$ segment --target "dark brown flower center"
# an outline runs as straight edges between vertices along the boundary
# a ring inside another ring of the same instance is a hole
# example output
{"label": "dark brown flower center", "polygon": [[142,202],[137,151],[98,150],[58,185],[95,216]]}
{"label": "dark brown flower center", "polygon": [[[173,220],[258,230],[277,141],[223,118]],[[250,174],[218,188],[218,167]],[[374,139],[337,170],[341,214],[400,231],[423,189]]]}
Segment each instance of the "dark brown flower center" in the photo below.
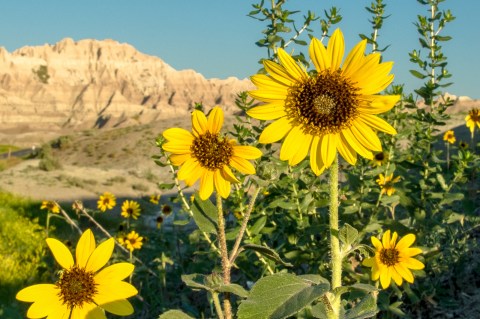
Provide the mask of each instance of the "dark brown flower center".
{"label": "dark brown flower center", "polygon": [[132,216],[134,213],[133,209],[130,207],[126,209],[126,211],[128,215]]}
{"label": "dark brown flower center", "polygon": [[377,161],[383,161],[385,158],[385,154],[382,152],[375,154],[375,156],[374,156]]}
{"label": "dark brown flower center", "polygon": [[396,265],[399,261],[399,251],[394,248],[390,248],[388,249],[382,249],[380,253],[380,260],[383,264],[388,266],[392,266]]}
{"label": "dark brown flower center", "polygon": [[480,122],[480,111],[476,109],[472,109],[469,114],[473,122],[478,123],[476,122]]}
{"label": "dark brown flower center", "polygon": [[221,138],[216,134],[208,133],[196,137],[191,147],[192,155],[194,157],[198,160],[201,166],[210,170],[217,170],[230,163],[230,160],[233,155],[233,148],[226,138]]}
{"label": "dark brown flower center", "polygon": [[352,122],[358,114],[359,97],[358,90],[348,79],[341,75],[340,71],[333,72],[329,71],[324,71],[315,76],[308,79],[290,88],[286,99],[285,106],[288,118],[292,120],[292,125],[300,125],[306,134],[317,135],[336,133],[350,126]]}
{"label": "dark brown flower center", "polygon": [[85,271],[86,270],[75,265],[68,270],[64,270],[59,280],[54,284],[60,289],[59,296],[64,304],[66,304],[69,308],[80,307],[85,303],[93,303],[93,296],[97,293],[96,284],[94,280],[94,273]]}

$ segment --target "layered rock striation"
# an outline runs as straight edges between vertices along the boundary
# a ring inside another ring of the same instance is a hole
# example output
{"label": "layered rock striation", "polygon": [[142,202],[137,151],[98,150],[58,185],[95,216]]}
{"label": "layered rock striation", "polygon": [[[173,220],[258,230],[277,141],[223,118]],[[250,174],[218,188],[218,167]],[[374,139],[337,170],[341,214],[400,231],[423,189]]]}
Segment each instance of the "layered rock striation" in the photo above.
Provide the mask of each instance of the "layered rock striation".
{"label": "layered rock striation", "polygon": [[237,93],[254,88],[248,79],[240,80],[236,78],[218,79],[206,79],[200,74],[192,70],[177,71],[159,58],[141,53],[129,44],[121,43],[111,40],[100,41],[91,39],[77,41],[67,38],[53,45],[27,46],[10,53],[4,48],[0,47],[0,124],[3,129],[17,129],[23,127],[28,130],[64,128],[81,129],[122,126],[137,123],[144,123],[159,119],[187,115],[198,101],[208,109],[219,103],[227,113],[235,111],[234,101]]}

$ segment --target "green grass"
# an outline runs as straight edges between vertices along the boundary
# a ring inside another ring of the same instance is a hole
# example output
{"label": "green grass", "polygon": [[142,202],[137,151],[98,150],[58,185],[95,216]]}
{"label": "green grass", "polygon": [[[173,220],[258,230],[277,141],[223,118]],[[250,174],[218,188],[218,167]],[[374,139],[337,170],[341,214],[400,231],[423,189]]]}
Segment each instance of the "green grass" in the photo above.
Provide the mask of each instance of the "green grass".
{"label": "green grass", "polygon": [[0,154],[7,153],[8,153],[10,149],[11,152],[21,149],[19,147],[12,145],[0,145]]}
{"label": "green grass", "polygon": [[40,274],[40,270],[43,264],[42,259],[46,251],[45,236],[45,228],[39,225],[38,218],[31,218],[34,212],[39,210],[38,203],[25,199],[17,197],[7,193],[0,192],[0,296],[0,317],[5,318],[22,318],[25,311],[24,307],[15,300],[15,296],[18,291],[32,282],[37,280]]}

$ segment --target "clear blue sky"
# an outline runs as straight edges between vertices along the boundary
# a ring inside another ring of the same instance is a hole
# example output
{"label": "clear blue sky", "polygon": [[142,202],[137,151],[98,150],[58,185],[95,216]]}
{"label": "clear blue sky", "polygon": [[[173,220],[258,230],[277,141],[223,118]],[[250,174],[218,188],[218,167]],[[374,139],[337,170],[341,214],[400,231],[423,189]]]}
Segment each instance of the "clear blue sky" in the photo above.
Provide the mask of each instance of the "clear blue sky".
{"label": "clear blue sky", "polygon": [[[254,74],[259,68],[258,59],[267,55],[266,49],[255,46],[255,41],[261,38],[265,24],[246,16],[252,8],[249,0],[104,0],[60,1],[17,0],[0,2],[0,45],[11,51],[26,45],[54,44],[66,36],[78,40],[86,38],[104,39],[108,38],[133,45],[141,52],[159,57],[176,69],[194,69],[208,78],[225,78],[229,76],[244,78]],[[446,27],[443,34],[453,36],[453,40],[445,43],[443,47],[449,63],[449,68],[454,84],[446,90],[457,95],[467,95],[473,98],[480,98],[480,61],[480,26],[479,22],[480,0],[448,0],[442,4],[444,9],[451,9],[457,19]],[[407,72],[414,67],[409,61],[408,52],[419,47],[414,22],[418,14],[427,15],[426,8],[414,0],[387,0],[387,14],[391,14],[381,31],[379,40],[380,46],[391,45],[385,54],[385,60],[393,60],[395,64],[393,71],[396,76],[395,83],[404,83],[410,93],[419,83]],[[345,34],[348,50],[358,41],[358,33],[370,34],[369,15],[363,7],[370,5],[371,0],[289,0],[286,7],[305,14],[308,9],[323,15],[323,10],[335,5],[339,8],[344,18],[339,26]],[[319,23],[315,22],[314,29],[319,33]],[[305,49],[295,46],[296,51]]]}

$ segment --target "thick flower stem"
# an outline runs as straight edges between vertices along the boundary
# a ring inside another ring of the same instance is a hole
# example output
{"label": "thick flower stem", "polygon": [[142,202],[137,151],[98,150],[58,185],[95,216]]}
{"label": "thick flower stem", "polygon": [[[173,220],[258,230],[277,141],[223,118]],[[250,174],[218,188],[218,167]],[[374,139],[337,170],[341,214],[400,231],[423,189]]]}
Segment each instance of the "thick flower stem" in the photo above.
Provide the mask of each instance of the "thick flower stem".
{"label": "thick flower stem", "polygon": [[[219,193],[216,194],[218,217],[218,238],[221,255],[223,282],[226,285],[230,284],[230,276],[231,264],[229,260],[228,251],[226,243],[225,230],[225,222],[223,214],[222,199]],[[230,293],[225,292],[223,301],[224,305],[224,311],[225,319],[232,319],[232,312],[230,300]]]}
{"label": "thick flower stem", "polygon": [[[330,234],[331,260],[332,273],[331,284],[331,290],[341,286],[342,264],[342,258],[340,249],[339,234],[338,198],[338,155],[336,155],[330,169],[330,181],[329,179],[330,193]],[[329,315],[329,319],[338,319],[340,314],[340,298],[336,298],[333,295],[332,306],[333,310]]]}

